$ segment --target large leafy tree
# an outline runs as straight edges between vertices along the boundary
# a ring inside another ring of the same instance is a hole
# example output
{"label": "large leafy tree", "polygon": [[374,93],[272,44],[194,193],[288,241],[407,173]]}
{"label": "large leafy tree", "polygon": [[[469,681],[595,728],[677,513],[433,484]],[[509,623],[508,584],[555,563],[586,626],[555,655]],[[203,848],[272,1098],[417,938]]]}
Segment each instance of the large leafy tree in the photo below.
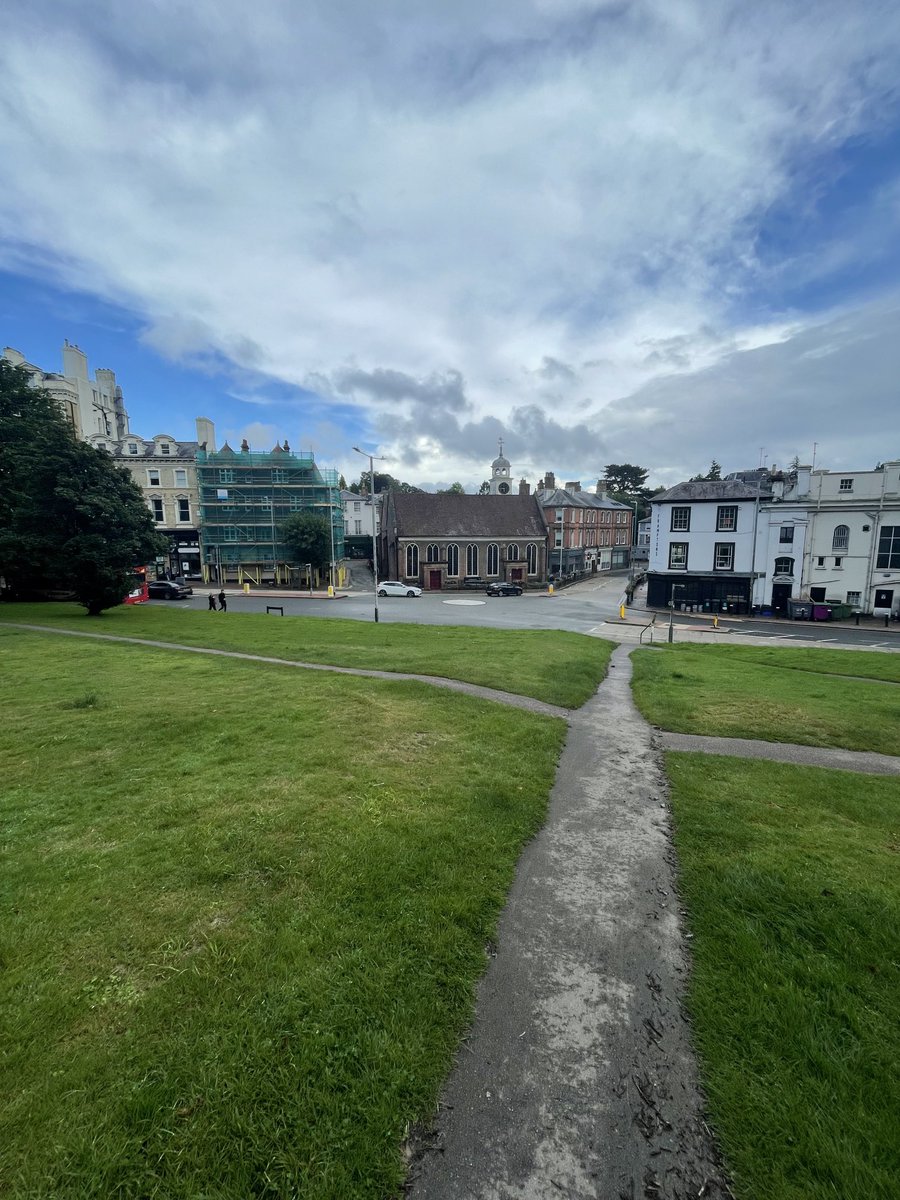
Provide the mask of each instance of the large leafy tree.
{"label": "large leafy tree", "polygon": [[280,526],[281,539],[295,562],[302,564],[310,563],[314,568],[328,565],[330,561],[331,543],[331,534],[328,519],[322,516],[308,513],[297,513],[286,519]]}
{"label": "large leafy tree", "polygon": [[714,458],[711,462],[708,472],[704,474],[702,473],[691,477],[690,481],[719,481],[722,479],[721,470],[721,465]]}
{"label": "large leafy tree", "polygon": [[[418,493],[422,490],[408,483],[399,480],[388,473],[375,471],[374,475],[375,483],[375,494],[391,490],[405,493]],[[363,471],[358,481],[351,483],[348,490],[357,494],[367,494],[369,490],[369,471]]]}
{"label": "large leafy tree", "polygon": [[649,471],[639,466],[626,463],[624,464],[607,464],[604,468],[610,491],[634,498],[647,496],[646,483]]}
{"label": "large leafy tree", "polygon": [[125,470],[117,467],[107,453],[77,441],[55,402],[44,390],[30,386],[26,371],[0,359],[0,572],[9,594],[24,596],[52,588],[72,591],[91,616],[121,603],[130,588],[134,568],[161,553],[166,543],[156,532],[140,490]]}

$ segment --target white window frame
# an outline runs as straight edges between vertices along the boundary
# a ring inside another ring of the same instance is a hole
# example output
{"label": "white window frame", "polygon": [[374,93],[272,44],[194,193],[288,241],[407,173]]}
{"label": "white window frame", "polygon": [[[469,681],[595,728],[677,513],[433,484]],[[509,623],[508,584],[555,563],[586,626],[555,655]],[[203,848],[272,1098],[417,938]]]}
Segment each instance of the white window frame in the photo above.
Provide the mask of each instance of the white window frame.
{"label": "white window frame", "polygon": [[161,486],[161,477],[159,469],[147,469],[148,487],[157,487]]}
{"label": "white window frame", "polygon": [[499,575],[499,545],[495,543],[491,543],[487,545],[486,564],[486,575],[493,576]]}
{"label": "white window frame", "polygon": [[448,577],[459,577],[459,548],[457,543],[449,543],[446,548],[447,563],[446,568],[446,573]]}
{"label": "white window frame", "polygon": [[526,546],[526,553],[527,573],[530,575],[536,575],[538,558],[537,547],[537,543],[528,543]]}
{"label": "white window frame", "polygon": [[[191,520],[190,506],[190,502],[189,498],[183,497],[176,497],[177,512],[177,522],[183,524],[190,524]],[[186,510],[186,515],[182,515],[185,508]]]}
{"label": "white window frame", "polygon": [[[669,570],[687,570],[689,554],[689,542],[669,542],[668,567]],[[675,555],[676,548],[681,548],[684,554]],[[675,561],[680,558],[683,561]]]}
{"label": "white window frame", "polygon": [[738,527],[738,505],[719,505],[717,508],[716,532],[736,532]]}
{"label": "white window frame", "polygon": [[174,487],[183,488],[187,487],[187,470],[183,468],[174,469],[173,475],[174,479]]}
{"label": "white window frame", "polygon": [[165,505],[162,497],[151,497],[149,503],[151,513],[155,523],[160,524],[165,523]]}
{"label": "white window frame", "polygon": [[678,505],[672,507],[670,521],[670,532],[690,532],[691,516],[691,507]]}
{"label": "white window frame", "polygon": [[409,579],[419,577],[419,549],[417,543],[409,543],[406,548],[406,570],[405,577]]}
{"label": "white window frame", "polygon": [[466,549],[466,576],[479,576],[479,547],[474,543],[468,543]]}
{"label": "white window frame", "polygon": [[733,572],[735,560],[735,543],[731,542],[724,543],[716,543],[714,547],[713,570],[717,572]]}

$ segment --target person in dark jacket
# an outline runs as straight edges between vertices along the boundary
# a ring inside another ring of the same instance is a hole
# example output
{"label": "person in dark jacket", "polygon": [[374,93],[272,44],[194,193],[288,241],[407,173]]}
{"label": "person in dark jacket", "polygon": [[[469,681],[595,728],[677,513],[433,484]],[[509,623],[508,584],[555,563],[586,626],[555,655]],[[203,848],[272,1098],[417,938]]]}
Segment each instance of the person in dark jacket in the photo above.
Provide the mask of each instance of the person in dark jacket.
{"label": "person in dark jacket", "polygon": [[208,605],[209,611],[216,611],[216,601],[215,597],[213,593],[209,593],[208,600]]}
{"label": "person in dark jacket", "polygon": [[220,611],[227,611],[227,605],[226,594],[223,588],[218,594],[219,608]]}

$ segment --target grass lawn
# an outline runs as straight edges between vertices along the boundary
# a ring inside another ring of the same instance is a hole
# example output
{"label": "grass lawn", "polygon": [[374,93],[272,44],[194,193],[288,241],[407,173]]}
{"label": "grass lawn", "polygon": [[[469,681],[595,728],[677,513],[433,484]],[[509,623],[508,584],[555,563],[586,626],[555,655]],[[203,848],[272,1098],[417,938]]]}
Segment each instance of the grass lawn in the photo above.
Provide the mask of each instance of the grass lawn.
{"label": "grass lawn", "polygon": [[735,1177],[738,1200],[892,1200],[900,1194],[900,1163],[897,1135],[900,1124],[900,941],[900,785],[895,781],[837,772],[690,754],[668,754],[680,865],[680,890],[694,936],[689,1000],[713,1118]]}
{"label": "grass lawn", "polygon": [[436,675],[512,691],[566,707],[578,707],[592,695],[604,677],[614,643],[562,631],[502,631],[466,627],[405,625],[310,617],[279,618],[271,615],[234,612],[215,614],[173,606],[121,606],[93,619],[86,616],[85,610],[74,604],[44,603],[0,605],[0,621],[20,621],[256,653],[309,662]]}
{"label": "grass lawn", "polygon": [[[772,741],[900,754],[900,687],[877,681],[876,672],[895,671],[900,667],[900,656],[847,651],[854,674],[872,675],[873,681],[843,678],[834,672],[840,652],[812,650],[760,650],[737,647],[678,645],[638,650],[632,655],[634,698],[645,719],[666,730],[729,737],[749,737]],[[823,674],[809,674],[817,669],[822,654]]]}
{"label": "grass lawn", "polygon": [[[0,1080],[0,1193],[19,1198],[246,1199],[250,1197],[390,1197],[403,1180],[402,1143],[409,1123],[428,1118],[472,1008],[473,990],[522,845],[540,826],[565,730],[562,722],[417,684],[373,681],[0,629]],[[370,628],[334,621],[326,635],[351,658],[354,646],[395,666],[385,647],[407,643],[422,669],[431,665],[421,631]],[[96,627],[165,635],[201,627],[191,614],[122,611]],[[263,619],[230,617],[219,639],[261,629]],[[283,621],[280,637],[304,640],[324,623]]]}

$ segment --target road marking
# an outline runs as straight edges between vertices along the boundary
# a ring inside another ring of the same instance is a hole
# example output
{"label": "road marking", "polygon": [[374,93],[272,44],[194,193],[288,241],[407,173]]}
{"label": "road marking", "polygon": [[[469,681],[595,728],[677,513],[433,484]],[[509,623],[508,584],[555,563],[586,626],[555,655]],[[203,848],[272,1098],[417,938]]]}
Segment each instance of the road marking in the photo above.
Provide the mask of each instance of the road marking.
{"label": "road marking", "polygon": [[441,601],[444,604],[462,606],[477,606],[484,605],[486,601],[471,599],[449,599]]}

